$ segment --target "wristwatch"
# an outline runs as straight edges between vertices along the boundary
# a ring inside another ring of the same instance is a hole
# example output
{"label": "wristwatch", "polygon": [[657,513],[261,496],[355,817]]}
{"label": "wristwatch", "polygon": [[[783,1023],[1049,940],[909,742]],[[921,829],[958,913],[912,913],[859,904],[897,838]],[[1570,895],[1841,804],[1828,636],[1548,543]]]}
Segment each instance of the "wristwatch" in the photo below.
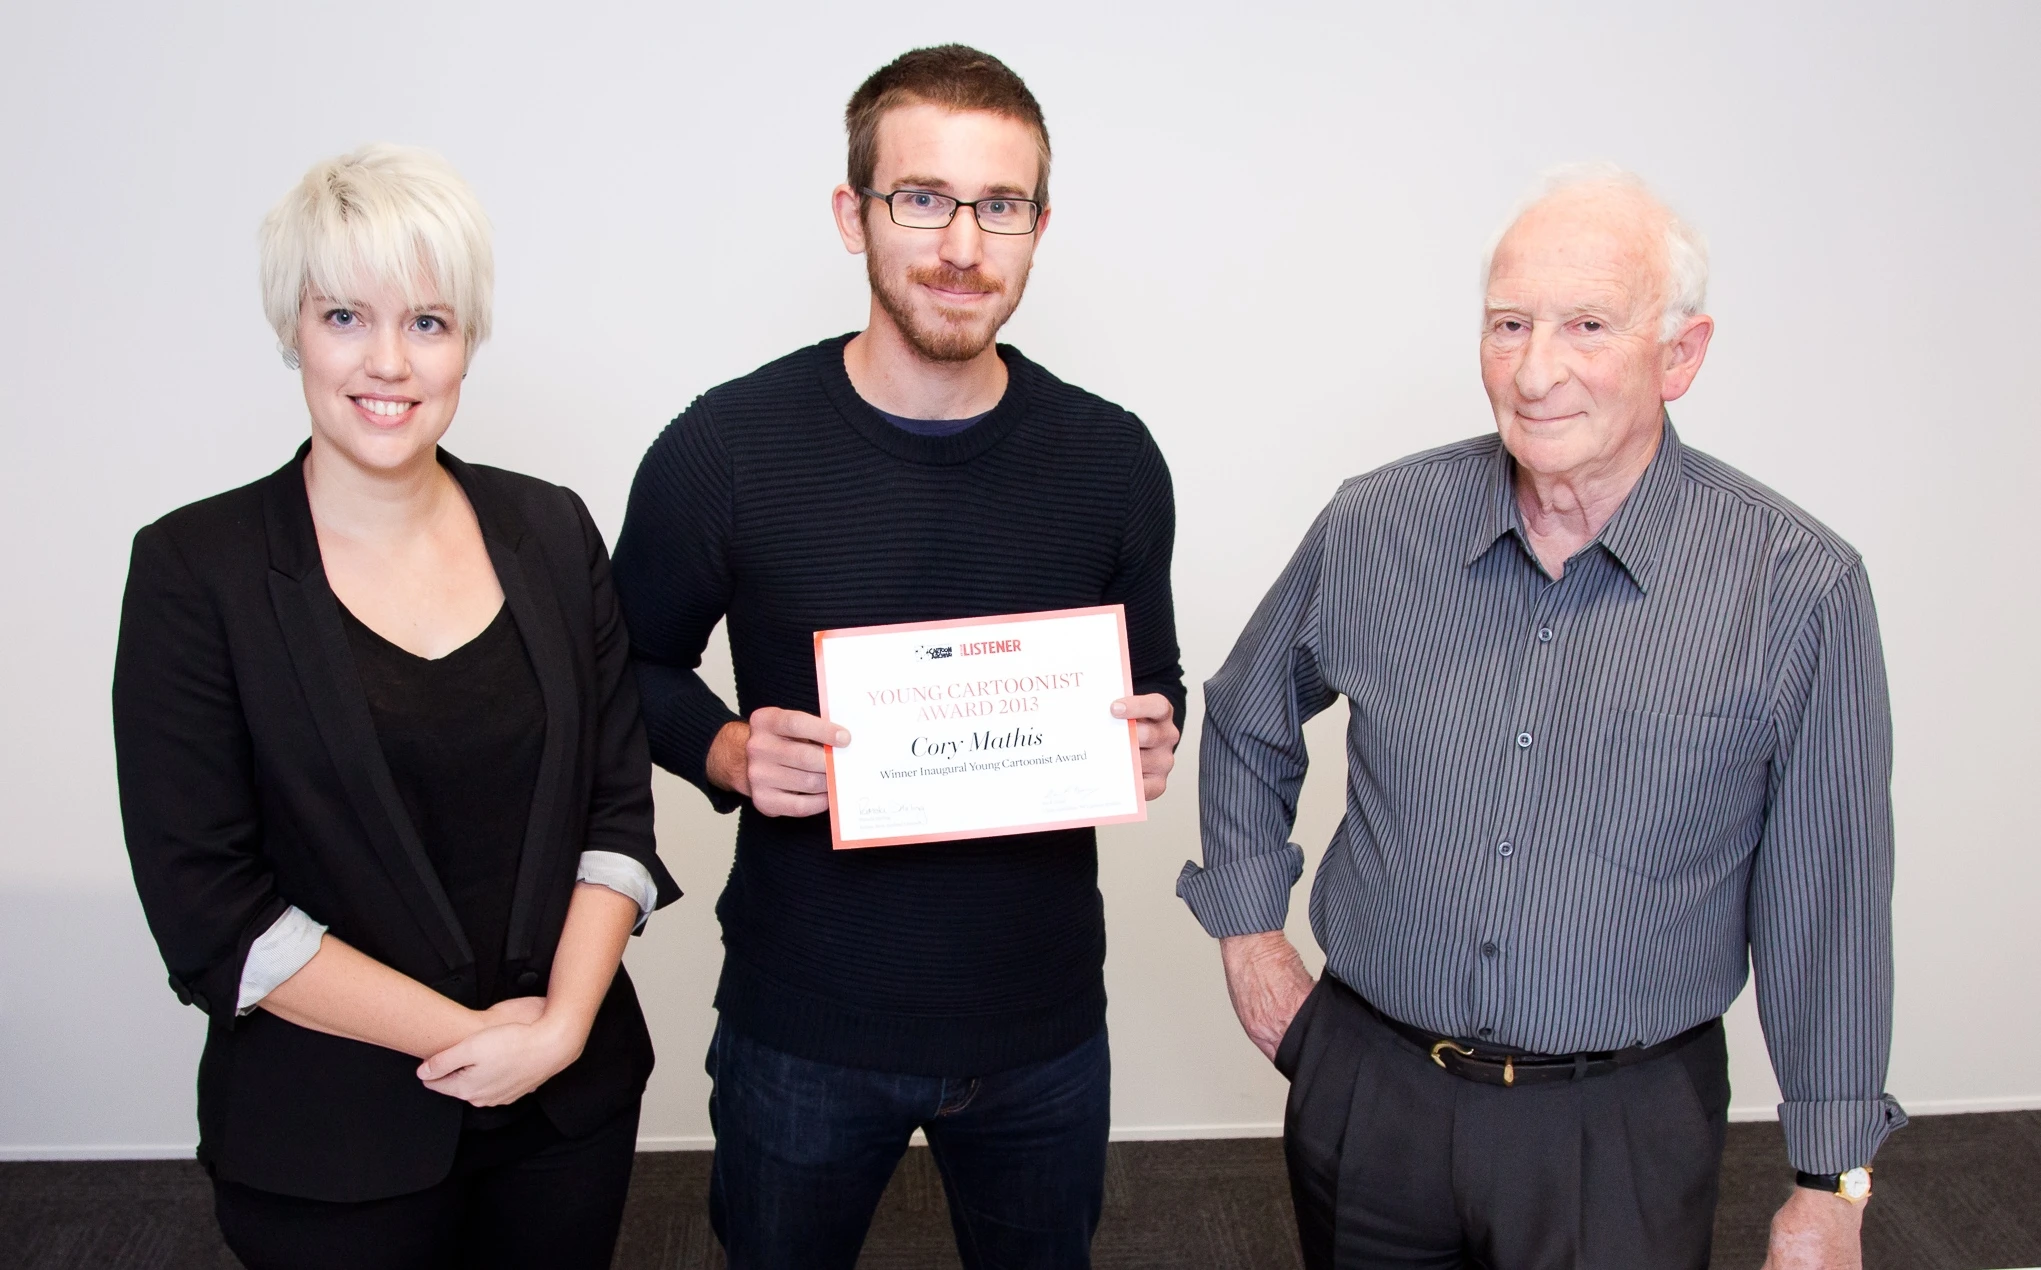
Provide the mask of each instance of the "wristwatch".
{"label": "wristwatch", "polygon": [[1838,1174],[1816,1174],[1796,1170],[1796,1182],[1798,1186],[1831,1194],[1854,1204],[1865,1202],[1872,1194],[1871,1167],[1860,1166]]}

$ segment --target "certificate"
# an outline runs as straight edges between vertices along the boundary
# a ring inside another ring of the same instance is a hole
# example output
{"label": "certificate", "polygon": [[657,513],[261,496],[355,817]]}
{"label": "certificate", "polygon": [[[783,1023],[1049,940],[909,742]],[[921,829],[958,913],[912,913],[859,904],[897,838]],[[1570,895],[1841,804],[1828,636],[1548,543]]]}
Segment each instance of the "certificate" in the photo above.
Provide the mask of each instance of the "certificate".
{"label": "certificate", "polygon": [[833,842],[839,850],[982,837],[1145,820],[1146,815],[1136,721],[1113,718],[1110,704],[1133,693],[1123,608],[1115,606],[823,631],[814,636],[821,714],[850,731],[850,745],[827,749],[827,782]]}

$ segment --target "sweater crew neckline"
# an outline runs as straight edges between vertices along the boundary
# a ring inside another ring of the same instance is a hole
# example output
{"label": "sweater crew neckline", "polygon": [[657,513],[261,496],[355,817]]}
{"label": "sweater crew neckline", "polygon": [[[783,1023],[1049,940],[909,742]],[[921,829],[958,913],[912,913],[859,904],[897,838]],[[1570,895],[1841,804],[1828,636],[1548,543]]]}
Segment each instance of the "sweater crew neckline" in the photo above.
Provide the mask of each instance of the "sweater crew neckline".
{"label": "sweater crew neckline", "polygon": [[969,462],[993,448],[1011,432],[1026,412],[1027,394],[1025,382],[1026,358],[1010,345],[998,344],[997,351],[1008,370],[1007,388],[996,406],[967,429],[947,435],[916,434],[893,424],[879,410],[859,396],[851,382],[843,358],[844,349],[856,331],[824,341],[815,346],[821,383],[840,417],[875,447],[905,461],[927,465],[946,466]]}

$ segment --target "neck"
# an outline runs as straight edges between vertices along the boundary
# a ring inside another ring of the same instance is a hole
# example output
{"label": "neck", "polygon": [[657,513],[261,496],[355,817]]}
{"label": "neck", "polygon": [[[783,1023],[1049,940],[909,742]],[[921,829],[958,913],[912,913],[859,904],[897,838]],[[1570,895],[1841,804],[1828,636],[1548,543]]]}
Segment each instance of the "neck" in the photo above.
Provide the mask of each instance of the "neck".
{"label": "neck", "polygon": [[844,348],[845,369],[858,396],[881,411],[914,419],[962,419],[985,413],[996,406],[1006,390],[1008,373],[992,342],[968,361],[932,361],[917,351],[874,298],[869,325]]}
{"label": "neck", "polygon": [[363,467],[315,435],[302,470],[314,523],[319,532],[369,544],[410,539],[442,513],[455,484],[437,461],[436,450],[427,450],[398,470],[382,471]]}
{"label": "neck", "polygon": [[1597,537],[1625,502],[1658,450],[1663,428],[1651,430],[1648,444],[1628,449],[1599,462],[1564,472],[1542,474],[1521,463],[1515,464],[1515,492],[1526,531],[1541,562],[1553,577],[1558,577],[1567,558]]}

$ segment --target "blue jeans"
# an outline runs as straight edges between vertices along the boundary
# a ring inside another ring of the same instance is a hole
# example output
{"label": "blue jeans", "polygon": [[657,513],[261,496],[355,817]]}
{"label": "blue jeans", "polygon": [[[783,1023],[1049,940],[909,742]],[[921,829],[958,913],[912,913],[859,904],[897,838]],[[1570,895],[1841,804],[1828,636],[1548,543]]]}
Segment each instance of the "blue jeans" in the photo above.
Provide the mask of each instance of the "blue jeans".
{"label": "blue jeans", "polygon": [[713,1083],[709,1112],[716,1137],[710,1195],[711,1221],[733,1270],[853,1270],[874,1211],[915,1129],[923,1129],[943,1181],[961,1260],[966,1270],[1059,1270],[1088,1267],[1090,1242],[1101,1215],[1109,1118],[1110,1062],[1105,1031],[1055,1059],[982,1076],[944,1078],[877,1072],[810,1061],[768,1047],[719,1022],[706,1062]]}

